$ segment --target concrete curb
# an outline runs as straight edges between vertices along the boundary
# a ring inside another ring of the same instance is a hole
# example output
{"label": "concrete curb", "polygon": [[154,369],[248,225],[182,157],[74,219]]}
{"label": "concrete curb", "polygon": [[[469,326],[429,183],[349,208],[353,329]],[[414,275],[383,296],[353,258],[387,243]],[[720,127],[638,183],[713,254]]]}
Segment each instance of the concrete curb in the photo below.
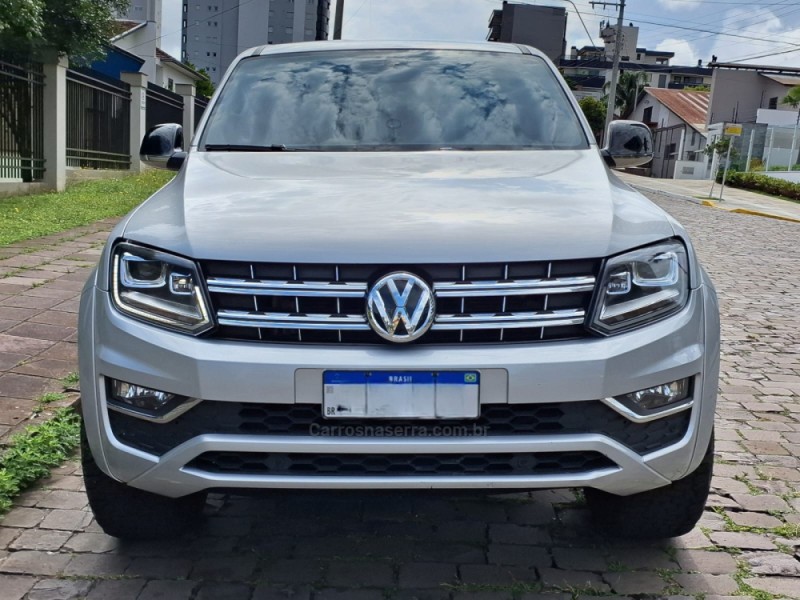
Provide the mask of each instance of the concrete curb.
{"label": "concrete curb", "polygon": [[697,198],[690,196],[667,191],[649,187],[632,184],[628,184],[632,187],[640,191],[645,191],[650,193],[654,193],[677,199],[688,201],[698,204],[703,204],[703,201]]}
{"label": "concrete curb", "polygon": [[659,194],[677,199],[689,201],[699,205],[718,209],[733,213],[755,216],[796,223],[800,223],[800,219],[796,219],[766,212],[743,208],[726,208],[711,200],[705,200],[690,196],[639,185],[632,185],[636,190]]}

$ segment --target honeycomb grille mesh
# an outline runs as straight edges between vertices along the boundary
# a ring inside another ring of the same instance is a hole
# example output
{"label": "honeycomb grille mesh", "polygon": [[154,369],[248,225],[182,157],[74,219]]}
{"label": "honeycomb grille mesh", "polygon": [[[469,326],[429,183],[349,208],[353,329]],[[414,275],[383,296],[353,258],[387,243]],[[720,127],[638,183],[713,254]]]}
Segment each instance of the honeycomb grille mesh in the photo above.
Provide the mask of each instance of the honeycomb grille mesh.
{"label": "honeycomb grille mesh", "polygon": [[203,434],[306,437],[324,431],[324,427],[335,425],[352,436],[367,437],[379,426],[383,428],[411,427],[417,437],[430,437],[436,435],[437,429],[446,426],[457,435],[473,435],[476,430],[487,436],[556,435],[596,433],[605,435],[641,454],[657,450],[679,441],[685,434],[689,425],[690,410],[645,423],[634,423],[599,401],[481,406],[481,415],[475,420],[356,420],[338,419],[334,422],[322,418],[320,405],[302,404],[267,404],[205,401],[169,423],[158,424],[111,411],[109,417],[113,433],[121,442],[152,454],[161,455],[182,443]]}
{"label": "honeycomb grille mesh", "polygon": [[480,475],[546,475],[570,473],[574,474],[615,467],[615,463],[600,453],[585,451],[572,452],[532,453],[432,454],[338,454],[206,452],[195,459],[186,467],[206,472],[225,474],[319,476],[359,476]]}

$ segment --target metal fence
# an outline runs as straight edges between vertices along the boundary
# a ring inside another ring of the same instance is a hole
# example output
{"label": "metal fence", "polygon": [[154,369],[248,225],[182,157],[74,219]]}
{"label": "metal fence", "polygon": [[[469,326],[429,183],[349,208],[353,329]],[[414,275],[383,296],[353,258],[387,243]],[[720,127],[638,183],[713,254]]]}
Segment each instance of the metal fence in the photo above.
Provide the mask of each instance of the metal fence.
{"label": "metal fence", "polygon": [[156,125],[166,123],[173,123],[182,124],[183,120],[183,97],[167,89],[149,82],[148,81],[146,97],[146,124],[148,129]]}
{"label": "metal fence", "polygon": [[44,118],[43,105],[44,77],[42,65],[24,58],[18,58],[5,54],[0,54],[0,180],[31,182],[42,180],[45,171],[43,123]]}
{"label": "metal fence", "polygon": [[194,121],[195,131],[200,121],[201,120],[209,102],[209,98],[206,98],[202,96],[195,96],[195,102]]}
{"label": "metal fence", "polygon": [[129,169],[131,164],[130,149],[130,85],[105,76],[89,69],[73,68],[67,71],[67,140],[66,157],[68,166],[99,169]]}

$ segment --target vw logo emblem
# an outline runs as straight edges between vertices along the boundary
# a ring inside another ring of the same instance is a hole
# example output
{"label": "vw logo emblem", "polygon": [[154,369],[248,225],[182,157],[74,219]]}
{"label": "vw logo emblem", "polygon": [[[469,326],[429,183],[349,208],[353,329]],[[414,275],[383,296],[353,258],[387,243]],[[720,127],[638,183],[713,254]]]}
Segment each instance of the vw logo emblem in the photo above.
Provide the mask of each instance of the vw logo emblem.
{"label": "vw logo emblem", "polygon": [[406,272],[397,272],[386,275],[377,281],[367,295],[367,318],[373,330],[384,339],[398,343],[407,343],[417,339],[427,332],[433,323],[435,311],[435,300],[430,287],[423,279]]}

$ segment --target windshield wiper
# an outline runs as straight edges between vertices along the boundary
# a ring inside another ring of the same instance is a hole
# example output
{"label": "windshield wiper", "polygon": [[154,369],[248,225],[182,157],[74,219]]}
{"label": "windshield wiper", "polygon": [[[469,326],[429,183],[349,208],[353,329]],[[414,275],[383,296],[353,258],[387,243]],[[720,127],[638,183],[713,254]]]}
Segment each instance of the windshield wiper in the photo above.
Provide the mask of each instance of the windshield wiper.
{"label": "windshield wiper", "polygon": [[272,152],[295,151],[289,148],[281,144],[263,145],[215,144],[206,144],[204,148],[205,151],[238,152]]}

